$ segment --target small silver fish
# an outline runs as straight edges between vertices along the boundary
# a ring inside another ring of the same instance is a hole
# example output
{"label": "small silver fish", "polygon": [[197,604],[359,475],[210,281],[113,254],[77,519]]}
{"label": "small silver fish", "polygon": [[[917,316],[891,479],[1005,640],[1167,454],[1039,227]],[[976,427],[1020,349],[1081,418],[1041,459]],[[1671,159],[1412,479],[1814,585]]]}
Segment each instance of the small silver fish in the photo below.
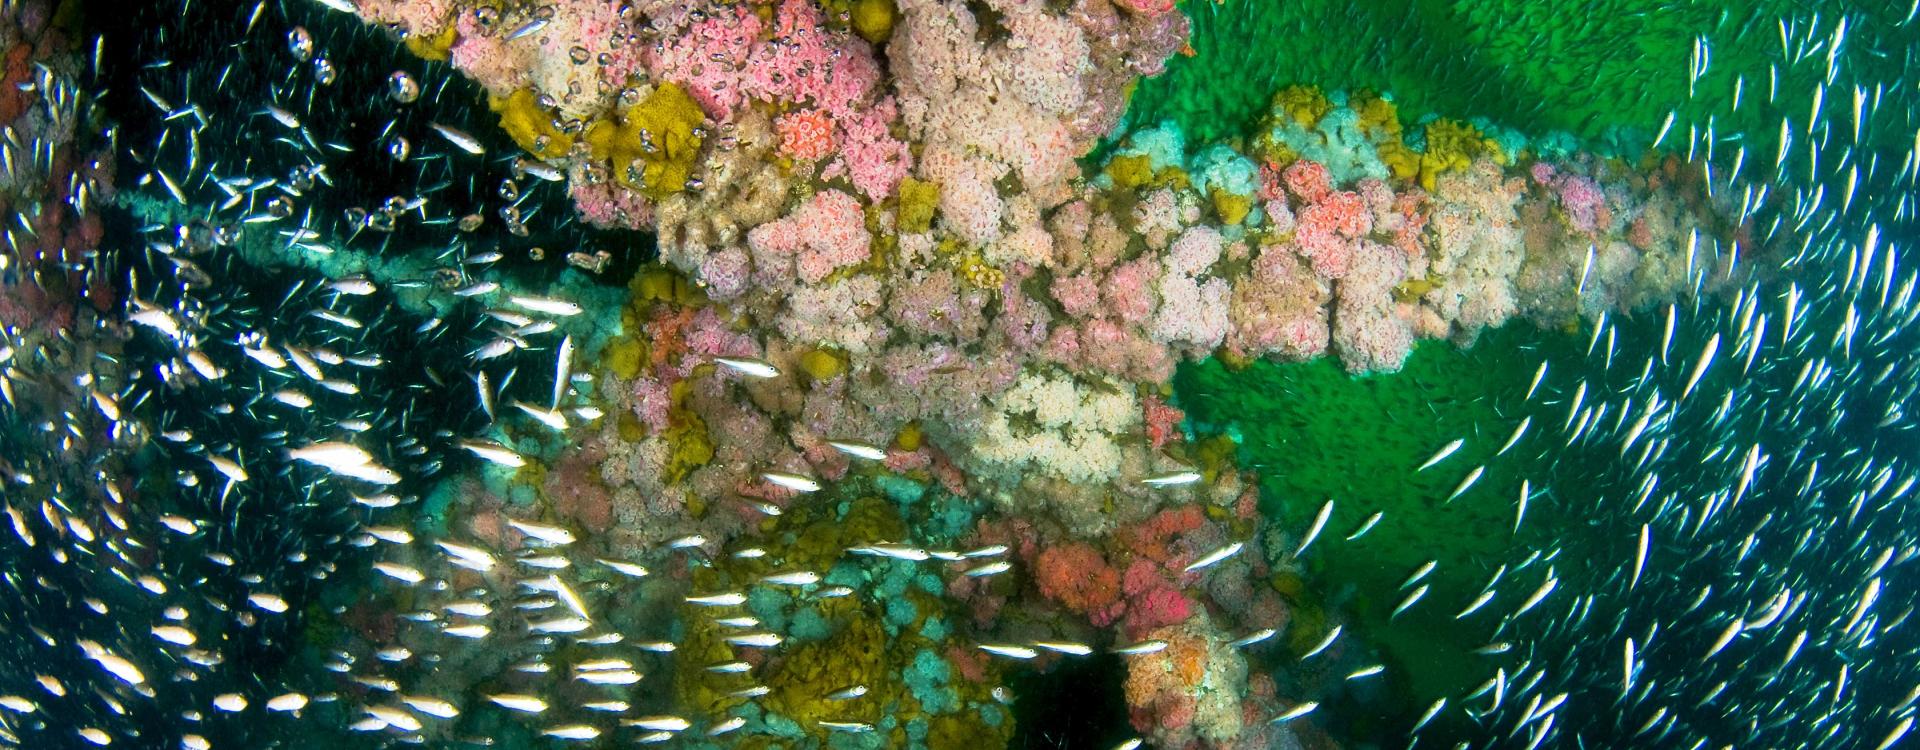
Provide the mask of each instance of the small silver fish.
{"label": "small silver fish", "polygon": [[1413,606],[1425,596],[1430,589],[1429,585],[1422,584],[1408,595],[1402,601],[1391,613],[1389,619],[1395,619],[1401,614]]}
{"label": "small silver fish", "polygon": [[750,377],[765,379],[780,377],[781,372],[777,367],[764,360],[753,358],[716,357],[713,362],[728,369]]}
{"label": "small silver fish", "polygon": [[829,440],[828,444],[836,450],[851,457],[874,461],[886,460],[887,455],[884,449],[867,443],[855,441]]}
{"label": "small silver fish", "polygon": [[979,649],[993,655],[1020,660],[1029,660],[1034,658],[1039,654],[1036,650],[1029,647],[1011,644],[979,644]]}
{"label": "small silver fish", "polygon": [[762,478],[773,485],[797,492],[805,493],[818,492],[822,487],[818,481],[806,476],[787,472],[770,471],[762,474]]}
{"label": "small silver fish", "polygon": [[1080,643],[1070,642],[1037,641],[1030,644],[1037,648],[1073,656],[1086,656],[1092,653],[1092,647]]}
{"label": "small silver fish", "polygon": [[1006,572],[1012,568],[1011,562],[1001,560],[966,570],[964,576],[978,578],[991,576]]}
{"label": "small silver fish", "polygon": [[1416,469],[1416,473],[1423,471],[1445,460],[1459,450],[1464,444],[1464,438],[1454,440],[1442,447],[1425,462]]}
{"label": "small silver fish", "polygon": [[757,632],[725,637],[724,641],[730,645],[757,648],[770,648],[780,645],[784,640],[781,636],[768,632]]}
{"label": "small silver fish", "polygon": [[535,714],[544,712],[548,707],[548,702],[536,696],[520,694],[488,694],[481,696],[500,707],[519,712]]}
{"label": "small silver fish", "polygon": [[560,317],[571,317],[584,312],[584,308],[577,303],[567,300],[545,297],[525,295],[512,295],[507,298],[511,304],[533,312]]}
{"label": "small silver fish", "polygon": [[1530,414],[1516,427],[1506,442],[1495,454],[1496,457],[1502,455],[1518,443],[1530,426],[1531,418]]}
{"label": "small silver fish", "polygon": [[1245,544],[1241,542],[1233,542],[1211,552],[1185,567],[1182,573],[1190,573],[1205,569],[1227,559],[1240,552]]}
{"label": "small silver fish", "polygon": [[834,701],[841,701],[855,699],[863,696],[868,693],[868,688],[864,685],[855,685],[850,687],[834,692],[826,696],[827,700]]}
{"label": "small silver fish", "polygon": [[524,535],[551,546],[563,546],[571,544],[576,540],[575,535],[566,529],[540,524],[509,519],[505,522],[510,527]]}
{"label": "small silver fish", "polygon": [[1269,723],[1276,724],[1288,722],[1305,716],[1311,713],[1319,707],[1319,702],[1309,701],[1297,705],[1270,720]]}
{"label": "small silver fish", "polygon": [[666,543],[666,548],[670,550],[686,549],[700,547],[706,544],[708,540],[706,537],[696,534],[676,538]]}
{"label": "small silver fish", "polygon": [[856,554],[916,562],[928,560],[932,556],[927,551],[915,548],[898,545],[886,544],[877,544],[853,548],[850,551]]}
{"label": "small silver fish", "polygon": [[375,284],[363,276],[355,276],[335,281],[330,284],[328,288],[341,294],[357,296],[371,295],[377,288]]}
{"label": "small silver fish", "polygon": [[1557,588],[1559,581],[1550,575],[1532,595],[1511,615],[1516,618],[1535,607]]}
{"label": "small silver fish", "polygon": [[1300,661],[1305,661],[1318,655],[1332,646],[1343,630],[1343,626],[1335,626],[1314,646],[1307,652],[1300,657]]}
{"label": "small silver fish", "polygon": [[1483,475],[1485,468],[1484,466],[1476,466],[1461,482],[1453,491],[1444,502],[1449,503],[1468,491]]}
{"label": "small silver fish", "polygon": [[1330,499],[1322,505],[1308,530],[1292,555],[1297,558],[1303,554],[1318,537],[1331,517],[1334,509],[1334,501]]}
{"label": "small silver fish", "polygon": [[1366,519],[1356,531],[1346,537],[1346,541],[1354,541],[1359,539],[1368,533],[1381,521],[1384,516],[1384,511],[1377,511]]}
{"label": "small silver fish", "polygon": [[517,28],[507,35],[506,41],[514,41],[534,34],[545,28],[551,21],[551,17],[536,17]]}
{"label": "small silver fish", "polygon": [[485,461],[497,465],[512,468],[520,468],[526,466],[526,460],[522,456],[503,445],[489,440],[462,440],[459,446]]}
{"label": "small silver fish", "polygon": [[1482,608],[1494,598],[1497,592],[1495,589],[1488,589],[1480,594],[1475,600],[1470,603],[1461,611],[1455,615],[1454,620],[1463,619]]}
{"label": "small silver fish", "polygon": [[1188,470],[1165,473],[1151,476],[1141,480],[1141,484],[1153,487],[1166,487],[1186,485],[1200,481],[1204,477],[1200,473]]}
{"label": "small silver fish", "polygon": [[1443,697],[1435,700],[1416,722],[1409,733],[1416,733],[1438,716],[1447,703],[1447,699]]}
{"label": "small silver fish", "polygon": [[484,145],[471,135],[461,130],[435,122],[428,125],[445,140],[464,151],[472,155],[484,155],[486,151]]}

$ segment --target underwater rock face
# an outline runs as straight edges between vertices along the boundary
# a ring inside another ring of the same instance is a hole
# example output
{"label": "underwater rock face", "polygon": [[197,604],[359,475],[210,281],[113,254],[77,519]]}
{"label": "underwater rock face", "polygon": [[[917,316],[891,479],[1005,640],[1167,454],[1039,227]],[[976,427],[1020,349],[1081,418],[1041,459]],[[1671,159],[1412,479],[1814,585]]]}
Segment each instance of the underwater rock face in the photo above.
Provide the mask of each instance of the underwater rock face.
{"label": "underwater rock face", "polygon": [[[1422,115],[1317,63],[1262,87],[1234,125],[1200,121],[1150,81],[1214,69],[1219,40],[1291,17],[1202,2],[841,0],[297,0],[140,6],[26,0],[2,4],[5,246],[0,262],[0,485],[11,534],[0,538],[0,747],[615,746],[1278,748],[1428,742],[1899,746],[1913,726],[1911,455],[1906,441],[1915,273],[1900,266],[1920,166],[1904,69],[1857,63],[1909,40],[1911,16],[1747,9],[1745,25],[1780,29],[1771,57],[1713,60],[1721,29],[1693,38],[1681,103],[1665,70],[1599,139],[1518,131],[1454,96],[1412,83]],[[1015,720],[1079,696],[1021,690],[1096,655],[1108,702],[1083,722]],[[1582,45],[1571,66],[1619,67]],[[1245,99],[1228,80],[1190,94]]]}

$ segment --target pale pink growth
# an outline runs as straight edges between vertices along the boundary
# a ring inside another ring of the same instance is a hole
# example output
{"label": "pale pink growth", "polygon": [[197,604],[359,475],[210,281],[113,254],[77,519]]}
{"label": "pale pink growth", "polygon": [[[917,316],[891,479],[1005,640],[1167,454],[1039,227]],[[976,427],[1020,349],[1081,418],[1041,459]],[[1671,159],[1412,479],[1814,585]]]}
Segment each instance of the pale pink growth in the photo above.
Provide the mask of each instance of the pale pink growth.
{"label": "pale pink growth", "polygon": [[1394,233],[1394,244],[1411,258],[1423,258],[1427,252],[1427,245],[1424,231],[1429,219],[1429,208],[1425,192],[1416,189],[1395,196],[1394,210],[1399,219],[1389,221],[1382,227]]}
{"label": "pale pink growth", "polygon": [[1069,316],[1076,318],[1089,317],[1097,312],[1100,301],[1100,288],[1097,280],[1090,275],[1061,276],[1055,279],[1051,289],[1051,294]]}
{"label": "pale pink growth", "polygon": [[1329,297],[1328,283],[1308,271],[1287,247],[1275,245],[1264,247],[1256,258],[1252,278],[1242,279],[1234,288],[1230,318],[1234,324],[1225,346],[1243,356],[1277,355],[1288,360],[1304,360],[1322,355],[1330,341],[1326,307]]}
{"label": "pale pink growth", "polygon": [[643,229],[653,226],[654,208],[639,192],[624,189],[611,180],[589,180],[576,170],[569,181],[568,189],[582,218],[590,224],[604,228]]}
{"label": "pale pink growth", "polygon": [[684,333],[686,349],[696,363],[710,360],[715,357],[755,358],[767,355],[752,334],[737,330],[721,317],[714,306],[702,307],[693,317],[688,328]]}
{"label": "pale pink growth", "polygon": [[1263,208],[1272,232],[1279,234],[1285,234],[1296,230],[1296,219],[1285,198],[1277,198],[1264,202]]}
{"label": "pale pink growth", "polygon": [[1021,287],[1022,278],[1008,273],[1001,289],[1001,309],[996,322],[1007,335],[1008,341],[1016,350],[1023,351],[1035,350],[1046,341],[1051,317],[1046,307],[1026,293]]}
{"label": "pale pink growth", "polygon": [[760,89],[748,90],[749,70],[755,66],[764,24],[749,4],[741,3],[726,7],[701,7],[704,20],[697,21],[681,16],[689,24],[684,27],[669,26],[644,54],[645,65],[659,77],[680,85],[715,119],[728,120],[747,95],[760,93]]}
{"label": "pale pink growth", "polygon": [[[567,117],[588,117],[603,112],[612,104],[614,95],[638,61],[627,38],[634,30],[620,17],[624,0],[576,0],[551,4],[553,12],[545,27],[508,45],[530,47],[533,64],[528,74],[534,90],[553,99],[560,112]],[[509,12],[495,28],[502,39],[531,18]],[[606,53],[608,65],[602,66],[598,58]],[[622,53],[619,60],[614,60],[614,52]]]}
{"label": "pale pink growth", "polygon": [[460,12],[456,19],[457,38],[450,50],[450,62],[494,95],[504,97],[530,84],[529,72],[534,66],[535,47],[529,44],[508,44],[503,41],[509,30],[501,30],[498,23],[491,27],[482,25],[475,12]]}
{"label": "pale pink growth", "polygon": [[1121,227],[1118,218],[1110,214],[1102,213],[1095,218],[1089,231],[1088,242],[1089,264],[1096,269],[1109,268],[1121,260],[1127,252],[1129,237]]}
{"label": "pale pink growth", "polygon": [[889,305],[889,313],[894,322],[910,335],[925,337],[934,336],[965,341],[978,337],[985,323],[984,309],[988,301],[987,293],[961,281],[954,272],[944,269],[920,271],[910,278],[898,280]]}
{"label": "pale pink growth", "polygon": [[1393,232],[1398,225],[1394,222],[1402,218],[1395,211],[1396,195],[1384,181],[1372,178],[1366,178],[1358,182],[1354,190],[1365,204],[1371,218],[1373,230]]}
{"label": "pale pink growth", "polygon": [[1146,235],[1157,233],[1169,234],[1179,231],[1184,224],[1182,211],[1178,198],[1171,189],[1160,189],[1147,194],[1134,208],[1132,217],[1135,223],[1135,232]]}
{"label": "pale pink growth", "polygon": [[900,182],[912,169],[912,156],[907,143],[893,137],[888,128],[896,115],[894,100],[889,96],[874,105],[841,117],[838,122],[842,138],[842,160],[849,182],[871,201],[878,202],[890,197]]}
{"label": "pale pink growth", "polygon": [[1339,297],[1333,319],[1332,343],[1349,372],[1392,372],[1398,370],[1411,349],[1413,332],[1410,322],[1399,315],[1392,299],[1392,288],[1404,280],[1407,268],[1406,257],[1394,248],[1363,241],[1356,252],[1353,270],[1337,289]]}
{"label": "pale pink growth", "polygon": [[[1053,240],[1036,219],[1032,221],[1021,221],[1016,218],[1015,223],[1019,228],[988,248],[986,255],[988,262],[998,266],[1035,268],[1047,266],[1051,261],[1054,253]],[[1014,207],[1018,208],[1019,204],[1032,205],[1023,201],[1016,201]],[[1020,216],[1017,210],[1014,215]]]}
{"label": "pale pink growth", "polygon": [[864,262],[869,257],[871,238],[866,229],[864,215],[859,200],[841,191],[829,189],[821,191],[787,217],[755,228],[747,235],[754,252],[795,256],[798,277],[808,284],[817,284],[839,269]]}
{"label": "pale pink growth", "polygon": [[1229,326],[1229,289],[1225,279],[1213,278],[1201,282],[1191,276],[1169,272],[1162,277],[1160,284],[1161,306],[1156,317],[1153,335],[1156,340],[1172,344],[1182,344],[1195,353],[1208,351],[1218,346],[1224,339]]}
{"label": "pale pink growth", "polygon": [[1310,261],[1315,274],[1327,279],[1339,279],[1347,275],[1353,263],[1355,242],[1325,231],[1321,224],[1301,225],[1296,235],[1299,251],[1303,257]]}
{"label": "pale pink growth", "polygon": [[454,7],[451,0],[362,0],[357,6],[357,13],[368,21],[377,24],[392,24],[406,31],[409,35],[427,37],[439,34],[453,21]]}
{"label": "pale pink growth", "polygon": [[938,217],[940,224],[971,244],[986,245],[1000,238],[1004,205],[993,184],[998,172],[985,162],[938,144],[929,144],[919,165],[924,177],[940,186]]}
{"label": "pale pink growth", "polygon": [[802,285],[792,288],[787,297],[788,310],[777,318],[779,332],[787,339],[804,346],[828,345],[838,347],[856,356],[868,355],[886,341],[891,329],[879,314],[885,298],[884,281],[872,274],[859,274],[816,285]]}
{"label": "pale pink growth", "polygon": [[666,430],[670,424],[669,413],[671,402],[668,385],[650,376],[643,375],[634,382],[630,403],[635,416],[652,431],[657,433]]}
{"label": "pale pink growth", "polygon": [[1075,200],[1055,208],[1048,220],[1048,230],[1052,233],[1055,250],[1054,266],[1063,269],[1077,269],[1088,260],[1087,236],[1092,226],[1092,208],[1086,200]]}
{"label": "pale pink growth", "polygon": [[1167,273],[1194,275],[1202,273],[1220,260],[1225,240],[1217,229],[1203,225],[1191,228],[1180,235],[1172,245],[1167,265]]}
{"label": "pale pink growth", "polygon": [[1009,32],[1007,43],[993,47],[990,65],[1009,72],[1006,91],[1016,98],[1034,105],[1050,116],[1067,115],[1085,99],[1079,80],[1089,50],[1081,29],[1065,17],[1050,15],[1040,6],[1035,5],[1008,13],[1001,23]]}
{"label": "pale pink growth", "polygon": [[708,296],[717,301],[726,301],[735,298],[747,289],[750,280],[752,267],[748,252],[736,246],[730,246],[704,255],[700,261],[698,278],[705,284]]}
{"label": "pale pink growth", "polygon": [[1412,343],[1412,330],[1408,323],[1394,314],[1361,308],[1349,308],[1343,305],[1334,317],[1333,344],[1347,370],[1354,373],[1382,373],[1398,371],[1410,351]]}
{"label": "pale pink growth", "polygon": [[1324,313],[1316,316],[1296,318],[1282,322],[1279,328],[1279,351],[1284,355],[1297,360],[1305,360],[1315,358],[1325,353],[1330,341],[1330,331]]}
{"label": "pale pink growth", "polygon": [[1095,319],[1084,323],[1078,336],[1081,354],[1080,361],[1087,368],[1131,380],[1157,382],[1171,376],[1174,363],[1173,355],[1167,346],[1151,340],[1137,327],[1122,325],[1106,319]]}
{"label": "pale pink growth", "polygon": [[1595,230],[1599,212],[1602,211],[1604,199],[1599,185],[1590,178],[1582,175],[1569,174],[1563,177],[1559,184],[1559,197],[1561,204],[1567,215],[1569,224],[1575,229],[1582,232],[1591,232]]}
{"label": "pale pink growth", "polygon": [[1115,4],[1129,12],[1148,17],[1153,17],[1168,13],[1174,8],[1175,0],[1114,0]]}
{"label": "pale pink growth", "polygon": [[1153,280],[1161,274],[1160,265],[1152,255],[1144,255],[1139,258],[1121,265],[1108,274],[1102,293],[1108,313],[1127,323],[1143,323],[1153,315],[1156,304]]}

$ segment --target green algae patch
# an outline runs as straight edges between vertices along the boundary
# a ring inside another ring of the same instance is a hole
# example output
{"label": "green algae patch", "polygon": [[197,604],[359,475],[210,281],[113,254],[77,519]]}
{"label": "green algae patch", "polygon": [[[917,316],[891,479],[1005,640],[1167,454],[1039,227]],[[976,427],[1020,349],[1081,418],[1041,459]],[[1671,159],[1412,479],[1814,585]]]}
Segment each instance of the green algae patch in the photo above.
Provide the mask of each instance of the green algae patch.
{"label": "green algae patch", "polygon": [[[1445,341],[1418,344],[1400,373],[1353,378],[1331,356],[1298,365],[1258,361],[1236,371],[1213,359],[1182,366],[1174,379],[1177,397],[1198,437],[1234,437],[1240,465],[1259,474],[1263,515],[1297,540],[1326,501],[1335,500],[1335,510],[1318,540],[1298,564],[1307,587],[1323,592],[1354,590],[1356,597],[1343,607],[1368,641],[1386,649],[1407,670],[1417,699],[1458,694],[1485,672],[1467,653],[1490,639],[1495,610],[1513,607],[1538,574],[1502,584],[1501,605],[1463,623],[1452,617],[1479,593],[1484,561],[1507,558],[1516,545],[1541,544],[1531,533],[1552,526],[1551,504],[1535,499],[1522,535],[1513,534],[1514,512],[1522,479],[1546,480],[1546,469],[1530,462],[1542,449],[1491,460],[1522,417],[1526,391],[1545,350],[1575,347],[1573,337],[1518,322],[1484,334],[1477,345],[1464,351]],[[1426,599],[1388,625],[1388,616],[1406,593],[1399,586],[1418,565],[1438,559]],[[1414,471],[1445,444],[1464,437],[1465,444],[1449,458],[1424,472]],[[1355,542],[1344,540],[1377,511],[1385,513],[1376,528]],[[1487,467],[1468,492],[1446,500],[1477,465]],[[1284,567],[1290,543],[1277,561]]]}

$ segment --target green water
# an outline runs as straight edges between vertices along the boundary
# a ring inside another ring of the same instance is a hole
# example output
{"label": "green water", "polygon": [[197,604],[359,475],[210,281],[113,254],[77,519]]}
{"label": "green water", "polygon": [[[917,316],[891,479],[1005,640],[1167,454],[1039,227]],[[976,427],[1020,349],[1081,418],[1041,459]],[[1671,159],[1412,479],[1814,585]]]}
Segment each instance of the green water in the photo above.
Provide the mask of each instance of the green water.
{"label": "green water", "polygon": [[[1541,449],[1525,440],[1500,462],[1490,460],[1525,414],[1524,398],[1538,363],[1549,355],[1580,351],[1586,340],[1518,322],[1484,334],[1473,348],[1432,340],[1417,346],[1401,373],[1354,378],[1330,357],[1296,365],[1260,362],[1236,373],[1214,359],[1182,367],[1175,380],[1179,400],[1199,436],[1235,435],[1242,467],[1259,473],[1264,513],[1296,540],[1309,526],[1325,501],[1335,500],[1335,510],[1300,572],[1309,590],[1324,597],[1408,675],[1414,696],[1458,694],[1484,678],[1485,664],[1469,652],[1490,637],[1489,625],[1456,621],[1452,616],[1474,597],[1482,581],[1462,573],[1542,542],[1535,534],[1556,525],[1551,503],[1535,499],[1520,535],[1512,531],[1519,486],[1535,463],[1521,458]],[[1390,624],[1388,617],[1404,594],[1399,584],[1428,560],[1439,560],[1426,599]],[[1467,442],[1452,456],[1424,473],[1413,471],[1445,444],[1462,437]],[[1386,514],[1372,531],[1353,543],[1344,540],[1377,510]],[[1447,499],[1475,466],[1488,466],[1471,488],[1449,503]]]}
{"label": "green water", "polygon": [[[1684,136],[1688,122],[1705,128],[1711,115],[1718,135],[1748,130],[1752,152],[1772,155],[1782,113],[1805,125],[1810,90],[1826,75],[1823,51],[1779,70],[1779,107],[1767,106],[1769,64],[1781,59],[1778,19],[1790,13],[1809,14],[1805,4],[1782,0],[1451,0],[1191,0],[1182,6],[1193,23],[1192,57],[1174,56],[1165,74],[1141,83],[1129,105],[1128,121],[1137,125],[1176,120],[1194,142],[1244,136],[1254,128],[1277,88],[1297,83],[1343,90],[1371,89],[1390,93],[1409,122],[1429,116],[1487,119],[1535,135],[1564,130],[1590,143],[1617,138],[1616,128],[1636,129],[1642,142],[1677,108],[1676,136]],[[1818,38],[1825,38],[1836,12],[1845,9],[1873,20],[1854,23],[1848,65],[1873,65],[1873,70],[1842,69],[1827,97],[1828,116],[1850,119],[1850,95],[1838,93],[1853,80],[1892,79],[1920,38],[1920,27],[1893,28],[1909,9],[1906,2],[1832,3]],[[1877,145],[1896,145],[1913,137],[1903,112],[1890,112],[1868,140]],[[1694,39],[1703,35],[1709,40],[1711,64],[1690,93],[1688,79]],[[1744,80],[1740,109],[1730,111],[1736,80]]]}

